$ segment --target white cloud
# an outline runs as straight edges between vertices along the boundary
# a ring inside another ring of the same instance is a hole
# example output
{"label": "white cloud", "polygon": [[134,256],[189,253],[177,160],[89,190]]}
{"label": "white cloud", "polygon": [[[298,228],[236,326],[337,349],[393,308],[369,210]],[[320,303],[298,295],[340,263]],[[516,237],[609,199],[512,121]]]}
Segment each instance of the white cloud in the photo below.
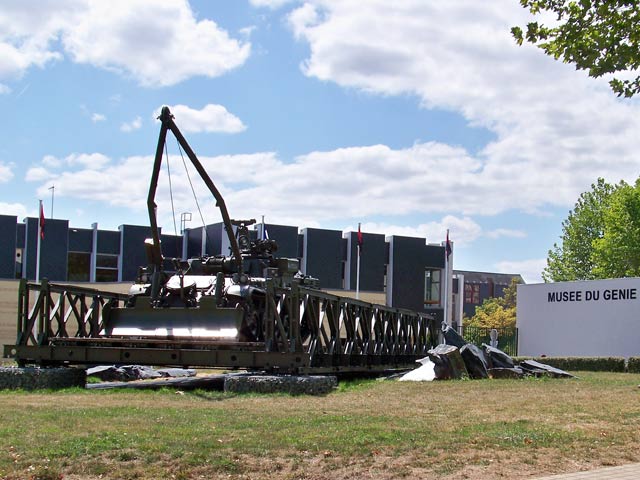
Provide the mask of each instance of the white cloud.
{"label": "white cloud", "polygon": [[42,181],[47,180],[55,176],[44,167],[32,167],[28,169],[25,177],[25,181],[32,182],[38,182]]}
{"label": "white cloud", "polygon": [[499,262],[495,265],[496,271],[500,273],[521,274],[526,283],[540,283],[543,281],[541,275],[542,271],[546,266],[546,259],[528,259],[530,260],[514,261],[505,261]]}
{"label": "white cloud", "polygon": [[250,26],[242,28],[237,32],[239,33],[245,37],[250,37],[257,27],[255,26]]}
{"label": "white cloud", "polygon": [[249,56],[251,45],[234,39],[210,19],[197,20],[187,1],[159,2],[152,0],[116,0],[109,2],[97,0],[25,0],[4,5],[0,17],[0,78],[7,79],[18,78],[33,66],[41,67],[66,55],[76,62],[89,64],[130,76],[144,86],[170,86],[194,76],[216,77],[243,64]]}
{"label": "white cloud", "polygon": [[42,160],[42,164],[48,167],[53,167],[53,168],[61,166],[63,164],[63,160],[51,155],[45,155]]}
{"label": "white cloud", "polygon": [[[557,62],[533,46],[518,47],[509,32],[511,26],[526,23],[527,15],[518,3],[509,0],[440,2],[371,0],[366,2],[351,0],[338,1],[310,0],[287,15],[295,37],[308,43],[310,52],[301,69],[308,76],[378,95],[416,95],[424,107],[449,110],[462,114],[470,126],[488,129],[496,137],[477,154],[461,151],[454,155],[458,168],[446,168],[446,176],[432,168],[433,182],[422,175],[423,189],[439,191],[418,195],[418,200],[446,199],[449,211],[492,214],[512,209],[538,213],[551,206],[569,206],[599,175],[615,183],[622,178],[632,182],[637,176],[637,152],[640,148],[640,106],[638,102],[618,99],[610,91],[604,79],[595,80],[567,65]],[[414,194],[413,177],[408,176],[409,193]]]}
{"label": "white cloud", "polygon": [[0,84],[0,95],[9,93],[12,91],[10,87],[1,83]]}
{"label": "white cloud", "polygon": [[[435,214],[450,211],[449,205],[456,197],[443,187],[455,179],[459,188],[464,186],[469,171],[474,171],[476,163],[461,150],[434,143],[413,145],[410,149],[394,150],[386,146],[355,147],[327,152],[312,152],[287,163],[271,152],[210,157],[199,154],[200,160],[225,198],[230,211],[238,217],[267,214],[272,222],[312,226],[346,218],[363,218],[384,215]],[[80,167],[57,173],[50,180],[56,184],[56,194],[86,200],[104,201],[108,204],[139,209],[146,209],[146,198],[153,160],[151,156],[125,158],[115,161],[96,153],[68,155],[62,162],[69,167]],[[369,228],[386,233],[426,237],[430,243],[443,241],[447,227],[451,232],[451,240],[461,245],[470,243],[483,234],[481,227],[468,216],[446,215],[440,222],[422,224],[412,229],[364,223]],[[174,167],[171,172],[176,208],[182,211],[195,211],[187,177],[183,169]],[[158,203],[167,206],[167,180],[161,178]],[[202,183],[198,181],[198,196],[206,204],[211,204],[212,197]],[[482,206],[471,202],[468,209],[476,213],[483,211]],[[191,167],[191,179],[198,179]],[[43,193],[50,184],[43,184],[41,188]]]}
{"label": "white cloud", "polygon": [[79,165],[90,168],[95,169],[99,169],[107,165],[110,161],[109,157],[100,153],[84,154],[77,154],[75,153],[65,157],[64,161],[69,165]]}
{"label": "white cloud", "polygon": [[[383,223],[367,222],[362,223],[361,228],[363,232],[384,234],[388,236],[392,235],[425,238],[427,243],[440,244],[446,239],[446,231],[449,230],[450,234],[450,240],[457,246],[466,246],[474,242],[482,234],[482,227],[469,217],[459,217],[448,215],[438,221],[425,223],[414,226],[403,226]],[[349,226],[345,231],[356,231],[358,228]]]}
{"label": "white cloud", "polygon": [[[224,106],[215,104],[207,104],[200,110],[194,109],[185,105],[180,105],[169,106],[170,111],[175,117],[182,131],[195,133],[200,132],[209,132],[238,133],[244,131],[246,127],[239,118],[228,112]],[[152,114],[156,119],[160,114],[160,107]]]}
{"label": "white cloud", "polygon": [[102,114],[97,113],[93,113],[91,116],[91,119],[93,123],[97,123],[106,120],[106,116]]}
{"label": "white cloud", "polygon": [[311,3],[306,3],[289,14],[289,22],[292,27],[297,38],[299,38],[308,34],[310,28],[317,23],[319,16],[316,7]]}
{"label": "white cloud", "polygon": [[120,129],[121,131],[126,132],[132,132],[132,131],[140,129],[142,126],[142,117],[138,116],[130,122],[125,122],[121,124]]}
{"label": "white cloud", "polygon": [[197,21],[187,1],[167,2],[158,2],[154,0],[120,0],[113,2],[91,1],[86,13],[73,28],[66,29],[62,39],[65,49],[76,62],[89,64],[129,74],[146,86],[169,86],[196,75],[215,77],[243,64],[250,52],[250,45],[233,39],[212,20]]}
{"label": "white cloud", "polygon": [[43,67],[48,63],[62,58],[61,53],[53,50],[51,46],[58,38],[59,32],[71,24],[78,8],[82,8],[80,2],[73,0],[26,0],[18,2],[4,2],[0,15],[0,79],[13,79],[18,78],[31,66]]}
{"label": "white cloud", "polygon": [[251,5],[255,7],[266,7],[274,10],[278,9],[287,4],[292,2],[294,0],[250,0]]}
{"label": "white cloud", "polygon": [[112,164],[106,155],[95,154],[73,154],[65,157],[65,165],[71,165],[80,166],[80,169],[73,171],[69,170],[57,173],[51,178],[49,182],[40,186],[36,192],[40,195],[45,195],[52,180],[56,186],[56,196],[101,202],[106,205],[127,206],[127,201],[131,201],[129,206],[135,209],[139,209],[145,205],[151,169],[153,161],[152,157],[131,157]]}
{"label": "white cloud", "polygon": [[26,207],[19,203],[10,203],[0,202],[0,214],[5,215],[14,215],[18,217],[18,221],[20,221],[29,215]]}
{"label": "white cloud", "polygon": [[8,183],[14,176],[12,169],[12,165],[9,165],[2,162],[0,162],[0,184],[3,183]]}
{"label": "white cloud", "polygon": [[527,233],[523,231],[519,230],[501,228],[497,228],[499,229],[492,230],[485,233],[485,236],[492,239],[497,239],[502,237],[515,238],[527,238]]}
{"label": "white cloud", "polygon": [[111,161],[109,157],[100,153],[82,154],[74,153],[63,158],[59,158],[52,155],[45,155],[42,160],[42,166],[33,167],[28,170],[26,181],[37,181],[41,179],[47,179],[59,174],[50,173],[48,169],[57,169],[65,166],[87,168],[94,170],[98,170],[106,166]]}
{"label": "white cloud", "polygon": [[[478,222],[468,215],[444,215],[440,220],[424,222],[410,226],[366,221],[371,217],[409,215],[414,218],[448,212],[457,195],[455,190],[463,187],[477,167],[476,162],[461,149],[431,142],[426,144],[417,144],[408,149],[394,150],[386,146],[355,147],[326,152],[313,152],[299,157],[292,162],[285,162],[272,152],[211,157],[199,154],[199,159],[224,197],[229,210],[235,218],[250,218],[265,214],[270,222],[315,227],[349,218],[363,218],[362,230],[369,232],[426,238],[428,243],[440,243],[445,239],[447,229],[455,246],[467,246],[484,236],[494,238],[508,236],[522,239],[524,232],[501,228],[485,232]],[[108,205],[128,208],[140,212],[146,210],[146,200],[153,161],[153,156],[136,156],[113,160],[99,153],[87,154],[71,154],[60,161],[50,156],[45,157],[48,164],[68,166],[68,170],[45,176],[38,192],[43,196],[52,182],[56,184],[56,195],[83,200],[102,202]],[[184,168],[174,164],[171,170],[175,210],[197,212]],[[209,191],[189,164],[190,177],[194,182],[200,204],[206,207],[207,222],[218,222],[220,218]],[[166,170],[162,167],[157,197],[160,217],[167,221],[171,210]],[[470,202],[467,209],[474,214],[484,213],[481,203]],[[487,190],[478,192],[479,200],[492,193]],[[453,193],[443,187],[456,181]]]}

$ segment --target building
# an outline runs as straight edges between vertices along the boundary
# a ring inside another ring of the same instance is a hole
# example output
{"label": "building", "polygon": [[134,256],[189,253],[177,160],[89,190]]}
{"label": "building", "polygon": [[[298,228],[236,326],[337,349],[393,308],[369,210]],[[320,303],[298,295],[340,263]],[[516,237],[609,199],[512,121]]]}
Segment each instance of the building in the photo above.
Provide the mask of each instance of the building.
{"label": "building", "polygon": [[[514,278],[520,285],[525,283],[521,275],[517,274],[509,274],[455,270],[453,272],[453,296],[454,308],[457,312],[454,318],[462,318],[463,315],[469,318],[473,317],[477,306],[481,305],[486,300],[491,298],[502,297],[506,288],[509,287]],[[458,321],[458,325],[463,324]]]}
{"label": "building", "polygon": [[[434,313],[440,320],[444,319],[445,249],[443,245],[427,244],[424,238],[419,238],[363,233],[363,245],[360,255],[360,292],[371,294],[382,303],[395,307]],[[134,281],[139,267],[147,264],[143,240],[151,237],[150,227],[122,224],[117,231],[99,229],[96,223],[90,229],[70,228],[68,220],[47,219],[40,249],[40,277],[55,281],[92,282],[113,281]],[[278,256],[300,259],[301,272],[319,278],[321,288],[352,295],[356,288],[358,273],[357,233],[315,228],[265,224],[266,234],[278,243]],[[0,215],[0,278],[17,278],[36,279],[38,218],[27,218],[20,224],[15,216]],[[229,242],[222,222],[186,230],[182,236],[160,234],[163,254],[167,258],[190,258],[195,256],[229,254]],[[258,224],[252,232],[255,237],[262,234],[263,225]],[[171,271],[171,261],[167,259],[166,268]]]}

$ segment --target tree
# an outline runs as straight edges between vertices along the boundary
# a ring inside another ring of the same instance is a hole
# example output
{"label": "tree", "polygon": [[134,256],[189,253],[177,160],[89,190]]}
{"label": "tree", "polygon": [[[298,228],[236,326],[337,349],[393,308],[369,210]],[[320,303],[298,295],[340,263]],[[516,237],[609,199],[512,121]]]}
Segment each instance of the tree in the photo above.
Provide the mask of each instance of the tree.
{"label": "tree", "polygon": [[622,182],[611,197],[608,207],[604,212],[604,233],[602,237],[595,240],[593,256],[595,266],[594,271],[599,278],[640,276],[640,177],[633,186]]}
{"label": "tree", "polygon": [[[625,72],[636,72],[640,64],[640,8],[635,0],[520,0],[521,5],[536,16],[547,11],[556,15],[556,24],[549,26],[536,22],[528,22],[525,33],[518,25],[510,30],[520,46],[525,40],[541,48],[548,54],[567,63],[574,63],[577,69],[587,70],[590,77],[598,78],[604,75]],[[640,91],[640,75],[631,80],[615,78],[609,82],[613,91],[620,96],[631,97]]]}
{"label": "tree", "polygon": [[513,278],[510,285],[505,289],[502,297],[485,299],[482,305],[476,308],[475,315],[468,321],[467,326],[486,328],[508,328],[515,327],[516,321],[516,305],[518,280]]}
{"label": "tree", "polygon": [[562,222],[563,233],[561,237],[561,245],[554,244],[553,249],[548,252],[547,265],[541,274],[545,281],[564,281],[585,280],[599,278],[594,269],[593,247],[594,241],[602,237],[604,233],[604,214],[614,187],[599,178],[596,184],[591,184],[591,191],[585,192],[581,194],[573,210],[569,212],[568,218]]}
{"label": "tree", "polygon": [[562,245],[555,244],[548,254],[547,265],[542,274],[545,281],[565,281],[640,276],[640,177],[633,186],[623,181],[613,186],[599,178],[596,184],[591,185],[591,191],[582,193],[574,209],[563,223]]}

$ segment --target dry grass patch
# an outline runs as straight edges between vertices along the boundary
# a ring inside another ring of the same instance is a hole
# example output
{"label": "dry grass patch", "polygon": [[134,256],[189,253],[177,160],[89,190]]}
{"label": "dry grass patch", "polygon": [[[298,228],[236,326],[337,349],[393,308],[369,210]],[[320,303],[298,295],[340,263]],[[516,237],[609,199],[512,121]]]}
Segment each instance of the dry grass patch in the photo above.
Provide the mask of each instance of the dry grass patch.
{"label": "dry grass patch", "polygon": [[1,392],[0,401],[0,477],[28,478],[35,468],[68,478],[270,478],[274,479],[421,478],[458,479],[530,478],[550,473],[640,461],[640,405],[638,401],[640,374],[582,373],[579,380],[526,380],[438,382],[417,384],[380,381],[342,383],[338,391],[325,397],[293,397],[285,395],[231,395],[215,392],[195,392],[178,395],[172,391],[148,392],[133,391],[107,392],[73,390],[51,393]]}

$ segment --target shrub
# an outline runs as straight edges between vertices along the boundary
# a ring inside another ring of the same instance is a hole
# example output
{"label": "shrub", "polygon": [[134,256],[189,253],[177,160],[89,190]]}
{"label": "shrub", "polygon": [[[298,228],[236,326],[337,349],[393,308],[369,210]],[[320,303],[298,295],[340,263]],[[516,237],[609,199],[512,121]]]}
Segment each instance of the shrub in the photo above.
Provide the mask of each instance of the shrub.
{"label": "shrub", "polygon": [[[625,357],[544,357],[538,358],[520,357],[514,360],[521,361],[530,359],[567,371],[594,371],[617,372],[625,372]],[[640,372],[640,362],[637,367]]]}
{"label": "shrub", "polygon": [[628,372],[631,373],[640,373],[640,357],[630,357],[628,360]]}

